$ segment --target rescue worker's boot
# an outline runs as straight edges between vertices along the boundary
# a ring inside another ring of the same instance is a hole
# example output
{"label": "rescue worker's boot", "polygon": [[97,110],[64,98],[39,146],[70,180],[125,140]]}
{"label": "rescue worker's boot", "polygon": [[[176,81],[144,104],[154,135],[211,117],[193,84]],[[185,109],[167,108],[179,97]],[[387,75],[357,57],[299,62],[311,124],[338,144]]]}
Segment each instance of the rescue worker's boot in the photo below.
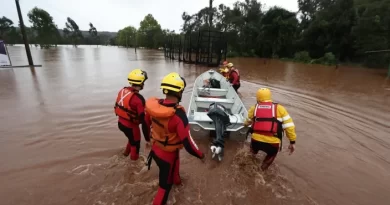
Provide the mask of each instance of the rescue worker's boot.
{"label": "rescue worker's boot", "polygon": [[136,146],[131,146],[131,147],[130,151],[131,149],[130,158],[131,160],[136,161],[139,157],[139,153],[138,155]]}
{"label": "rescue worker's boot", "polygon": [[277,155],[271,156],[267,155],[263,161],[262,165],[261,166],[262,171],[264,171],[268,170],[268,169],[273,162],[276,156]]}
{"label": "rescue worker's boot", "polygon": [[173,172],[174,170],[173,177],[173,183],[176,185],[181,185],[182,181],[179,173],[179,170],[180,162],[178,158],[175,163],[175,166]]}
{"label": "rescue worker's boot", "polygon": [[125,150],[123,153],[123,154],[125,157],[129,156],[131,150],[131,146],[130,143],[127,143]]}
{"label": "rescue worker's boot", "polygon": [[176,185],[181,185],[182,183],[182,182],[181,178],[179,174],[178,174],[174,176],[173,183]]}
{"label": "rescue worker's boot", "polygon": [[156,195],[155,196],[155,197],[153,201],[153,205],[165,205],[167,203],[168,199],[169,191],[170,193],[170,188],[167,189],[169,190],[163,189],[164,188],[159,187]]}

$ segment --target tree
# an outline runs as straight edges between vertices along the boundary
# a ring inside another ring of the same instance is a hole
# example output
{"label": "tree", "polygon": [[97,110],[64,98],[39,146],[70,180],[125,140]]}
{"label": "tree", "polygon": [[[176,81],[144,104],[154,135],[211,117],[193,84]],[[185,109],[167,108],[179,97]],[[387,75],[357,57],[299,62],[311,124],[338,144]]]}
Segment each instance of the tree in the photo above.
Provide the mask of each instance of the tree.
{"label": "tree", "polygon": [[162,31],[161,27],[151,14],[149,14],[145,16],[145,17],[140,23],[140,27],[138,31],[138,35],[139,45],[144,47],[151,48],[157,48],[163,45],[162,36]]}
{"label": "tree", "polygon": [[65,23],[66,28],[64,28],[64,34],[70,41],[74,47],[77,47],[81,38],[83,38],[81,31],[80,32],[79,27],[74,20],[69,17],[67,19],[66,25]]}
{"label": "tree", "polygon": [[18,31],[15,27],[11,27],[9,31],[7,32],[6,37],[4,40],[6,40],[7,43],[11,45],[19,43],[23,42],[22,41],[22,36],[19,30]]}
{"label": "tree", "polygon": [[295,52],[293,48],[293,43],[297,36],[298,25],[298,21],[296,18],[296,14],[279,7],[273,7],[268,10],[262,18],[260,24],[261,25],[259,38],[257,39],[260,50],[258,50],[261,55],[267,57],[292,57]]}
{"label": "tree", "polygon": [[[362,55],[365,51],[380,50],[390,49],[390,1],[388,0],[357,0],[356,3],[357,16],[356,25],[352,29],[352,34],[356,37],[356,41],[354,46],[357,50],[357,55]],[[389,54],[378,54],[376,55],[370,55],[364,61],[364,65],[372,67],[381,67],[389,64],[390,56]]]}
{"label": "tree", "polygon": [[316,13],[319,8],[319,0],[298,0],[298,5],[299,11],[301,15],[301,29],[305,29],[309,26],[311,22],[314,18]]}
{"label": "tree", "polygon": [[35,7],[28,13],[28,17],[31,24],[32,22],[32,28],[36,34],[37,35],[36,40],[38,44],[40,44],[41,48],[46,48],[50,47],[54,44],[57,44],[59,39],[58,40],[59,35],[57,27],[54,23],[52,18],[49,13],[42,9]]}
{"label": "tree", "polygon": [[305,49],[308,50],[312,57],[317,58],[324,56],[324,53],[331,52],[337,56],[341,60],[347,59],[352,57],[354,53],[353,44],[355,40],[352,34],[352,29],[356,21],[355,9],[353,0],[337,0],[330,3],[326,0],[319,3],[325,5],[317,11],[314,18],[306,30],[302,33],[302,40],[306,46]]}
{"label": "tree", "polygon": [[130,26],[128,26],[123,29],[118,31],[117,37],[116,40],[116,44],[120,46],[133,47],[137,46],[136,45],[137,39],[137,31],[134,27]]}
{"label": "tree", "polygon": [[5,34],[11,30],[13,23],[13,21],[9,19],[4,16],[1,18],[0,19],[0,39],[4,39],[5,38]]}
{"label": "tree", "polygon": [[89,24],[90,28],[89,31],[90,37],[93,41],[94,44],[95,42],[98,48],[98,34],[97,30],[93,25],[92,23]]}

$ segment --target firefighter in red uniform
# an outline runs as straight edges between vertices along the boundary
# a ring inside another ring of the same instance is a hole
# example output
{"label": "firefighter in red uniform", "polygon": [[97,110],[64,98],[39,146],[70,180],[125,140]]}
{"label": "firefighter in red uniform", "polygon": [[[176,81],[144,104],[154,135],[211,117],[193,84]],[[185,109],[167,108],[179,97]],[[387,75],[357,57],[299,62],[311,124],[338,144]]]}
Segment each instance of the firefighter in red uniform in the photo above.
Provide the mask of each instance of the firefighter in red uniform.
{"label": "firefighter in red uniform", "polygon": [[222,64],[222,65],[224,68],[227,67],[227,66],[229,62],[228,61],[224,61]]}
{"label": "firefighter in red uniform", "polygon": [[238,69],[235,68],[233,64],[234,63],[228,63],[227,66],[230,71],[229,72],[229,81],[232,85],[236,92],[237,92],[240,86],[240,75]]}
{"label": "firefighter in red uniform", "polygon": [[252,136],[250,148],[253,154],[257,154],[261,150],[267,154],[260,168],[264,171],[267,170],[274,160],[281,147],[283,132],[285,132],[290,142],[289,149],[291,155],[295,149],[295,143],[296,137],[295,126],[292,119],[286,109],[282,105],[272,102],[271,91],[267,88],[260,88],[256,93],[257,104],[251,107],[248,111],[248,117],[244,124],[247,126],[251,124]]}
{"label": "firefighter in red uniform", "polygon": [[125,87],[120,90],[117,96],[115,107],[115,113],[118,117],[118,128],[125,134],[128,139],[127,145],[123,155],[128,156],[130,153],[130,160],[137,160],[139,157],[141,134],[140,131],[139,124],[142,124],[142,129],[145,140],[149,143],[150,127],[144,122],[145,114],[145,100],[143,96],[138,92],[143,89],[145,81],[148,79],[146,72],[139,69],[135,69],[128,74],[128,81],[131,87]]}
{"label": "firefighter in red uniform", "polygon": [[228,61],[224,61],[222,64],[221,69],[220,67],[219,71],[228,81],[229,75],[229,68],[228,70],[227,66],[229,62]]}
{"label": "firefighter in red uniform", "polygon": [[152,148],[148,160],[149,169],[153,158],[154,159],[159,168],[159,187],[153,202],[153,205],[162,205],[166,204],[170,190],[173,184],[181,184],[181,179],[179,173],[179,166],[180,162],[179,157],[179,151],[184,147],[187,151],[187,152],[203,161],[204,159],[204,154],[200,151],[190,135],[190,128],[187,116],[185,110],[179,103],[181,100],[184,89],[186,85],[185,80],[177,73],[173,72],[164,77],[161,84],[161,88],[166,96],[166,99],[158,99],[154,97],[151,98],[146,101],[146,111],[145,120],[149,126],[151,124],[151,136]]}

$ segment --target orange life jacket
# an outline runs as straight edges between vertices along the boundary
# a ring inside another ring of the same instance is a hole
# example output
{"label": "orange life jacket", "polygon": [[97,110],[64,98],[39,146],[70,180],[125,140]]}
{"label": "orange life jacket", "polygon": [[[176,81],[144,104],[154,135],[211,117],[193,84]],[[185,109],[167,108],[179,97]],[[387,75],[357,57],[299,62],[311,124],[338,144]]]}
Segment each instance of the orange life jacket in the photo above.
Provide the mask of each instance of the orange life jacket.
{"label": "orange life jacket", "polygon": [[237,73],[238,81],[237,82],[239,85],[240,81],[240,74],[238,70],[234,68],[234,69],[230,71],[228,75],[229,77],[229,82],[232,83],[233,82],[233,78],[231,76],[232,73],[235,72]]}
{"label": "orange life jacket", "polygon": [[118,116],[128,120],[134,123],[139,124],[139,117],[137,111],[132,109],[130,106],[130,101],[135,93],[130,87],[125,87],[119,91],[117,97],[116,102],[114,108],[115,114]]}
{"label": "orange life jacket", "polygon": [[147,100],[145,106],[146,104],[146,111],[151,117],[152,124],[151,127],[152,138],[151,136],[152,143],[156,145],[163,150],[168,152],[172,152],[183,148],[183,144],[175,131],[174,133],[169,132],[168,125],[171,118],[175,115],[176,109],[185,109],[179,105],[173,107],[169,107],[162,105],[162,100],[153,97]]}
{"label": "orange life jacket", "polygon": [[282,122],[280,122],[277,118],[277,104],[272,102],[262,102],[257,104],[256,104],[254,112],[254,118],[252,126],[253,132],[259,134],[269,136],[276,136],[281,138],[281,134],[282,130]]}

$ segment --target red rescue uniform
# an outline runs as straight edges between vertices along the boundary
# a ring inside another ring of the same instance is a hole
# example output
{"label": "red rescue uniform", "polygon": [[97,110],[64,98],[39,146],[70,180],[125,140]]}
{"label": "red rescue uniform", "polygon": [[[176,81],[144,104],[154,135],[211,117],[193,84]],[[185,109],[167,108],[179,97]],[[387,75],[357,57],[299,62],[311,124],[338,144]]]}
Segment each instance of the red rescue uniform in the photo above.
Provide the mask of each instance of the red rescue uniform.
{"label": "red rescue uniform", "polygon": [[179,151],[184,147],[188,153],[198,158],[202,158],[203,154],[197,147],[190,134],[190,128],[187,116],[183,107],[165,99],[150,98],[146,103],[146,110],[145,121],[147,125],[152,126],[151,134],[152,132],[152,150],[148,160],[150,165],[152,157],[155,161],[159,168],[159,188],[152,205],[161,205],[166,204],[170,190],[173,184],[181,184],[181,179],[179,173],[180,160],[179,159]]}
{"label": "red rescue uniform", "polygon": [[141,134],[140,131],[139,124],[142,124],[142,129],[145,140],[149,142],[150,141],[149,137],[150,127],[146,124],[144,120],[145,112],[145,100],[141,94],[136,90],[130,87],[125,87],[119,91],[118,94],[114,109],[115,113],[118,117],[118,128],[125,134],[128,139],[128,142],[126,146],[125,155],[130,155],[130,160],[137,160],[139,157]]}
{"label": "red rescue uniform", "polygon": [[229,72],[229,81],[233,86],[233,87],[237,93],[238,88],[239,90],[240,84],[240,75],[238,70],[234,68]]}

